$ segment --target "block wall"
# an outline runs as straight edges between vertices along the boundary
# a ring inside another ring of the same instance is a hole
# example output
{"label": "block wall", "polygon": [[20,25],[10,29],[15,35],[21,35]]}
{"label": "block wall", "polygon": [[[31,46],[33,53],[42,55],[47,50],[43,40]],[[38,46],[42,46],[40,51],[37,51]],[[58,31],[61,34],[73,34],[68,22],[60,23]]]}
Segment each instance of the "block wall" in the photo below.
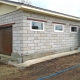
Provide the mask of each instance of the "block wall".
{"label": "block wall", "polygon": [[[23,32],[24,30],[23,36],[24,54],[28,53],[26,54],[29,54],[27,55],[35,53],[36,54],[40,53],[51,52],[51,51],[54,52],[59,52],[70,51],[71,49],[75,49],[79,47],[80,45],[79,46],[80,40],[80,34],[79,29],[80,23],[78,22],[73,21],[69,20],[62,19],[60,18],[52,17],[44,15],[33,13],[28,12],[24,12],[23,15]],[[31,31],[30,28],[31,24],[31,20],[27,20],[27,18],[31,18],[41,20],[45,20],[48,22],[44,22],[44,26],[45,30],[43,31]],[[51,22],[55,22],[64,23],[67,25],[64,25],[64,32],[54,32],[54,23]],[[75,25],[79,25],[78,28],[78,32],[76,33],[71,33],[70,30],[70,26],[69,24]]]}
{"label": "block wall", "polygon": [[12,53],[17,53],[22,54],[23,52],[22,48],[23,46],[23,34],[22,36],[23,32],[23,11],[19,10],[17,11],[16,11],[2,15],[0,15],[0,25],[8,24],[11,23],[15,22],[16,23],[12,25]]}
{"label": "block wall", "polygon": [[[12,34],[13,39],[12,44],[13,46],[12,53],[17,53],[21,55],[21,54],[25,55],[36,54],[49,52],[53,51],[51,52],[58,52],[62,51],[60,52],[68,51],[73,48],[74,49],[78,48],[80,45],[80,33],[79,28],[80,30],[79,26],[78,27],[78,32],[76,33],[72,33],[70,32],[70,28],[69,24],[71,24],[75,25],[80,25],[80,23],[78,22],[64,19],[53,17],[48,16],[34,13],[22,11],[21,10],[17,10],[19,11],[16,11],[3,15],[0,16],[0,25],[6,24],[14,22],[16,23],[12,26],[12,30],[13,36]],[[31,22],[30,20],[27,20],[27,18],[31,18],[36,19],[45,20],[48,22],[44,22],[44,26],[45,30],[43,31],[32,31],[30,30]],[[64,23],[66,24],[64,28],[64,32],[54,32],[54,24],[51,22],[55,22]]]}

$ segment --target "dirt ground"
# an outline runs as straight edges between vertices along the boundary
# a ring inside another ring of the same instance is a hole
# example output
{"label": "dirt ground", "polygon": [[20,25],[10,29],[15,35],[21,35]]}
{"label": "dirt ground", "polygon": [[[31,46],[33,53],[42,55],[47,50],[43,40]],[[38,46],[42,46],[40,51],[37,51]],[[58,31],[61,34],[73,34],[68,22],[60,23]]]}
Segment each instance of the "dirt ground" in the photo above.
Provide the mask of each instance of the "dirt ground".
{"label": "dirt ground", "polygon": [[[0,64],[0,80],[38,80],[38,79],[48,75],[52,74],[56,72],[67,68],[73,66],[77,64],[80,64],[80,53],[78,54],[77,54],[69,56],[58,58],[44,62],[33,65],[23,70],[21,70],[15,67],[7,65],[5,65],[1,63]],[[46,80],[80,80],[80,66],[76,68],[66,72],[58,75],[54,77],[52,77],[48,79],[43,79]]]}

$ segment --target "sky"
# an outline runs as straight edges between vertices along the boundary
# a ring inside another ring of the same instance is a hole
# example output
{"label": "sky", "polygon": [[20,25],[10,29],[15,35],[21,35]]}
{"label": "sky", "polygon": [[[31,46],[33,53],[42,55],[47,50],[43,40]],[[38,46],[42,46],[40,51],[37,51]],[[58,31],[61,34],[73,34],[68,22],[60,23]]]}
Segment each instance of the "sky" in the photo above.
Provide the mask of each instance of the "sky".
{"label": "sky", "polygon": [[[80,0],[28,0],[30,1],[32,5],[43,8],[55,11],[67,14],[72,15],[78,17],[80,17]],[[19,1],[17,0],[12,0],[15,1]]]}

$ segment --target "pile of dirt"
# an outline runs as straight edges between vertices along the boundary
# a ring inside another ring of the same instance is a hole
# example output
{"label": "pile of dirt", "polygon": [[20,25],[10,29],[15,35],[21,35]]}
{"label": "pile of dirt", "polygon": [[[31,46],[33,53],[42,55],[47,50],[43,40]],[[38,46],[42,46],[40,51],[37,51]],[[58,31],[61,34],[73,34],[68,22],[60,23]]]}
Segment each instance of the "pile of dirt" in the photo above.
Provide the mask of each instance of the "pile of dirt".
{"label": "pile of dirt", "polygon": [[5,64],[4,63],[0,61],[0,66],[3,65],[7,65]]}
{"label": "pile of dirt", "polygon": [[[56,72],[67,68],[73,66],[77,64],[80,64],[80,54],[77,54],[73,55],[64,57],[58,58],[51,60],[36,64],[26,68],[25,70],[21,70],[16,68],[17,67],[11,67],[7,65],[3,65],[2,63],[2,69],[0,64],[0,74],[1,75],[0,78],[0,80],[38,80],[36,79],[41,78],[48,75],[52,74]],[[80,73],[80,67],[77,68],[70,71],[66,71],[68,72],[61,75],[55,76],[57,77],[52,77],[49,79],[45,79],[47,80],[80,80],[80,75],[79,77]],[[1,74],[5,73],[6,74],[2,75]],[[63,79],[62,78],[63,76]]]}

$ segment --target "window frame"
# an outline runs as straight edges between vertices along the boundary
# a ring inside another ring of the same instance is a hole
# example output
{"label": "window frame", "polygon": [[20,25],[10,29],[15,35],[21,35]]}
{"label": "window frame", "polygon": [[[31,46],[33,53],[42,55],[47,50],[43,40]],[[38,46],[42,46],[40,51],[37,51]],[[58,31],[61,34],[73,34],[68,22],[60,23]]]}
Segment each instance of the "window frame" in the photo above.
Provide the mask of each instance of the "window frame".
{"label": "window frame", "polygon": [[[73,33],[77,33],[78,31],[78,26],[70,26],[70,32]],[[71,31],[71,27],[76,27],[77,29],[77,31],[75,32]]]}
{"label": "window frame", "polygon": [[[33,31],[44,31],[44,22],[38,21],[31,20],[30,22],[31,26],[30,24],[30,30]],[[43,30],[32,29],[32,22],[38,22],[43,23]]]}
{"label": "window frame", "polygon": [[[64,26],[63,24],[54,24],[54,32],[64,32]],[[63,28],[63,30],[62,31],[56,30],[56,25],[61,25]]]}

